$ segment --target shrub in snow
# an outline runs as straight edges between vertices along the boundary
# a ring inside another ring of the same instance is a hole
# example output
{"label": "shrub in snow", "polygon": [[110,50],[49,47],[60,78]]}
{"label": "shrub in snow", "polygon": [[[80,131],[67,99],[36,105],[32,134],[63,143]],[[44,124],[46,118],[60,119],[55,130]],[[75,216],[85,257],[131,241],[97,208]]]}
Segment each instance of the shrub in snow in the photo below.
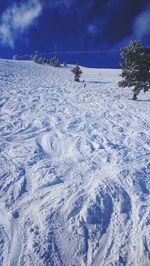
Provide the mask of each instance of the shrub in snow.
{"label": "shrub in snow", "polygon": [[139,93],[143,90],[145,92],[149,90],[150,86],[150,48],[145,48],[143,47],[141,42],[139,41],[131,41],[128,47],[124,48],[121,49],[121,56],[123,60],[122,67],[123,68],[121,76],[122,76],[123,80],[119,82],[119,86],[122,87],[133,87],[133,100],[137,100],[137,97]]}
{"label": "shrub in snow", "polygon": [[78,82],[80,81],[80,77],[82,73],[82,72],[78,64],[71,70],[74,74],[74,79],[77,83]]}

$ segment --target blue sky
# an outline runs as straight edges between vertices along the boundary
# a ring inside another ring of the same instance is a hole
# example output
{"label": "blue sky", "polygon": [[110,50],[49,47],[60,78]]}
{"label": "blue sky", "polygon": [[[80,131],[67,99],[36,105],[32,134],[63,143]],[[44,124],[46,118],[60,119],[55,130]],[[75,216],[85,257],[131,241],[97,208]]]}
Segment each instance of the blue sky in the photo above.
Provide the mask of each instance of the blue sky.
{"label": "blue sky", "polygon": [[82,65],[96,67],[119,67],[119,53],[120,47],[126,46],[130,40],[141,40],[145,46],[150,46],[150,6],[149,1],[145,0],[57,0],[28,0],[24,1],[14,0],[0,0],[0,57],[7,58],[11,58],[13,54],[20,54],[20,55],[33,53],[36,50],[49,56],[56,50],[61,60],[65,60],[70,63],[78,63]]}

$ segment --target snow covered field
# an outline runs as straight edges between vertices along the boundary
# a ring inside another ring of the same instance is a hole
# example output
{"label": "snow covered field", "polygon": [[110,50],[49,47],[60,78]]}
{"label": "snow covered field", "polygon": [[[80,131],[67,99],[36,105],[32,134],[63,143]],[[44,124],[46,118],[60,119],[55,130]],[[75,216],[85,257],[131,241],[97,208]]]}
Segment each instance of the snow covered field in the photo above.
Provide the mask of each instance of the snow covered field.
{"label": "snow covered field", "polygon": [[[150,93],[145,94],[141,93],[137,102],[131,100],[131,90],[118,88],[118,84],[120,70],[88,69],[82,67],[83,73],[80,83],[74,82],[70,67],[64,68],[56,68],[40,65],[30,62],[0,60],[0,200],[0,265],[5,266],[95,266],[121,266],[125,265],[150,266],[150,170]],[[82,79],[86,84],[85,88]]]}

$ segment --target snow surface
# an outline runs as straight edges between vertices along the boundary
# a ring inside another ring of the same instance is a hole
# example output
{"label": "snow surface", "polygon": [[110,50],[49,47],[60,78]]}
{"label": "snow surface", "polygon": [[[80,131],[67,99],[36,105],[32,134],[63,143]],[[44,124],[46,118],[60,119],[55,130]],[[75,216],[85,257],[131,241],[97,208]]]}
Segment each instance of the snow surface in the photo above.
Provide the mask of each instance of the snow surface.
{"label": "snow surface", "polygon": [[150,114],[149,110],[150,98],[150,93],[139,95],[140,101],[131,101],[131,90],[118,88],[118,84],[120,70],[82,68],[83,72],[81,83],[74,82],[70,67],[64,68],[56,68],[40,65],[30,62],[0,60],[0,149],[1,153],[0,160],[0,266],[19,266],[23,265],[36,266],[48,265],[53,266],[81,266],[85,265],[98,266],[119,266],[123,265],[150,266],[150,159]]}

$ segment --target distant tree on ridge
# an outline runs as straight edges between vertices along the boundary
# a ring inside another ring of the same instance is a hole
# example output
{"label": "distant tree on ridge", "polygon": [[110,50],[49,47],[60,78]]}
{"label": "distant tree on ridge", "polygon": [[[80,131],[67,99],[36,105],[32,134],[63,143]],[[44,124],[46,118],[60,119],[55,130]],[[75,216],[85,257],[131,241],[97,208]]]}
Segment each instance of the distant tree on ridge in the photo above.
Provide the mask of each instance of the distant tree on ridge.
{"label": "distant tree on ridge", "polygon": [[74,72],[74,79],[77,83],[78,82],[80,81],[80,77],[82,73],[82,72],[78,64],[71,70],[72,72],[73,74]]}

